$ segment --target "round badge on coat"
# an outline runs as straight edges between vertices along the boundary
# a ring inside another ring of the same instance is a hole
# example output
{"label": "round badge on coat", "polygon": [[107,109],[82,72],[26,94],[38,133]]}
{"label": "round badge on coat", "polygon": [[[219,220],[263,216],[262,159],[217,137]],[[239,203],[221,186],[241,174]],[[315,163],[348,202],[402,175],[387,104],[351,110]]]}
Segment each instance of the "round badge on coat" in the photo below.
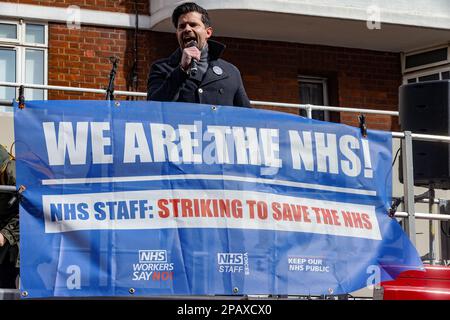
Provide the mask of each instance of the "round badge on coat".
{"label": "round badge on coat", "polygon": [[215,66],[213,67],[213,71],[216,75],[220,75],[219,76],[223,74],[223,72],[222,68],[219,67],[219,66]]}

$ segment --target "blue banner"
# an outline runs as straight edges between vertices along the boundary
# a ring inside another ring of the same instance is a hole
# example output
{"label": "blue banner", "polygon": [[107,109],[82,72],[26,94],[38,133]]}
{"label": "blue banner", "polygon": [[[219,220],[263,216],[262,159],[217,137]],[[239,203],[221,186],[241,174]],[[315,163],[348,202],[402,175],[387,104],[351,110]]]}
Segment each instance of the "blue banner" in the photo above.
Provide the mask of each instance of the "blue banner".
{"label": "blue banner", "polygon": [[394,278],[400,271],[423,268],[417,252],[395,219],[388,217],[392,191],[391,181],[392,143],[390,133],[370,130],[364,138],[359,129],[344,125],[313,120],[290,114],[263,110],[181,103],[86,101],[28,101],[24,109],[15,108],[17,183],[26,187],[20,207],[21,241],[21,289],[30,298],[57,296],[101,296],[287,294],[305,295],[342,294]]}

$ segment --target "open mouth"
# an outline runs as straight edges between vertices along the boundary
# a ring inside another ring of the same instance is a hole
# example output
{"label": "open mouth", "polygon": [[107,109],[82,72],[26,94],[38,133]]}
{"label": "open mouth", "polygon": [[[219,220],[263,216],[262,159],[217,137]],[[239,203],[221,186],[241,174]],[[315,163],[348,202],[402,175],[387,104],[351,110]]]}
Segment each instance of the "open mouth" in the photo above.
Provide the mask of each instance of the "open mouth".
{"label": "open mouth", "polygon": [[189,44],[193,41],[197,42],[197,41],[196,37],[192,36],[185,36],[187,37],[183,37],[183,43],[186,48],[188,45]]}

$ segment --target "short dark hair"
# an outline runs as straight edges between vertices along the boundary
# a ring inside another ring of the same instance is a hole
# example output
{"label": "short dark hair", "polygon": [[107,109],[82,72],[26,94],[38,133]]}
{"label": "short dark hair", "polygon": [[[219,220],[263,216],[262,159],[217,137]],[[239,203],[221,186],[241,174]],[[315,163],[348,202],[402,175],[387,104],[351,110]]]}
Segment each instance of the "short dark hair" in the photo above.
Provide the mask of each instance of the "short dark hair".
{"label": "short dark hair", "polygon": [[176,29],[178,26],[178,20],[180,16],[186,14],[190,12],[197,12],[201,14],[201,19],[203,23],[206,27],[210,27],[211,25],[209,16],[207,11],[203,8],[195,3],[191,2],[187,2],[187,3],[182,4],[175,8],[172,15],[172,21]]}

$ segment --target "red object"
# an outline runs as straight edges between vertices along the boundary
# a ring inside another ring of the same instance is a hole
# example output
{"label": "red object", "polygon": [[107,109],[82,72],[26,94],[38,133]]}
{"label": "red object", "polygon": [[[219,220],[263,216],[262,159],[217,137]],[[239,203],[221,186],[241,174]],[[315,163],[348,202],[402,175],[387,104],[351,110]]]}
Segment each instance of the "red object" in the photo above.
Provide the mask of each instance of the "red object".
{"label": "red object", "polygon": [[[424,265],[426,271],[418,271],[414,270],[402,272],[394,281],[387,281],[381,283],[382,300],[450,300],[450,267],[438,266]],[[375,294],[380,294],[380,292]]]}

